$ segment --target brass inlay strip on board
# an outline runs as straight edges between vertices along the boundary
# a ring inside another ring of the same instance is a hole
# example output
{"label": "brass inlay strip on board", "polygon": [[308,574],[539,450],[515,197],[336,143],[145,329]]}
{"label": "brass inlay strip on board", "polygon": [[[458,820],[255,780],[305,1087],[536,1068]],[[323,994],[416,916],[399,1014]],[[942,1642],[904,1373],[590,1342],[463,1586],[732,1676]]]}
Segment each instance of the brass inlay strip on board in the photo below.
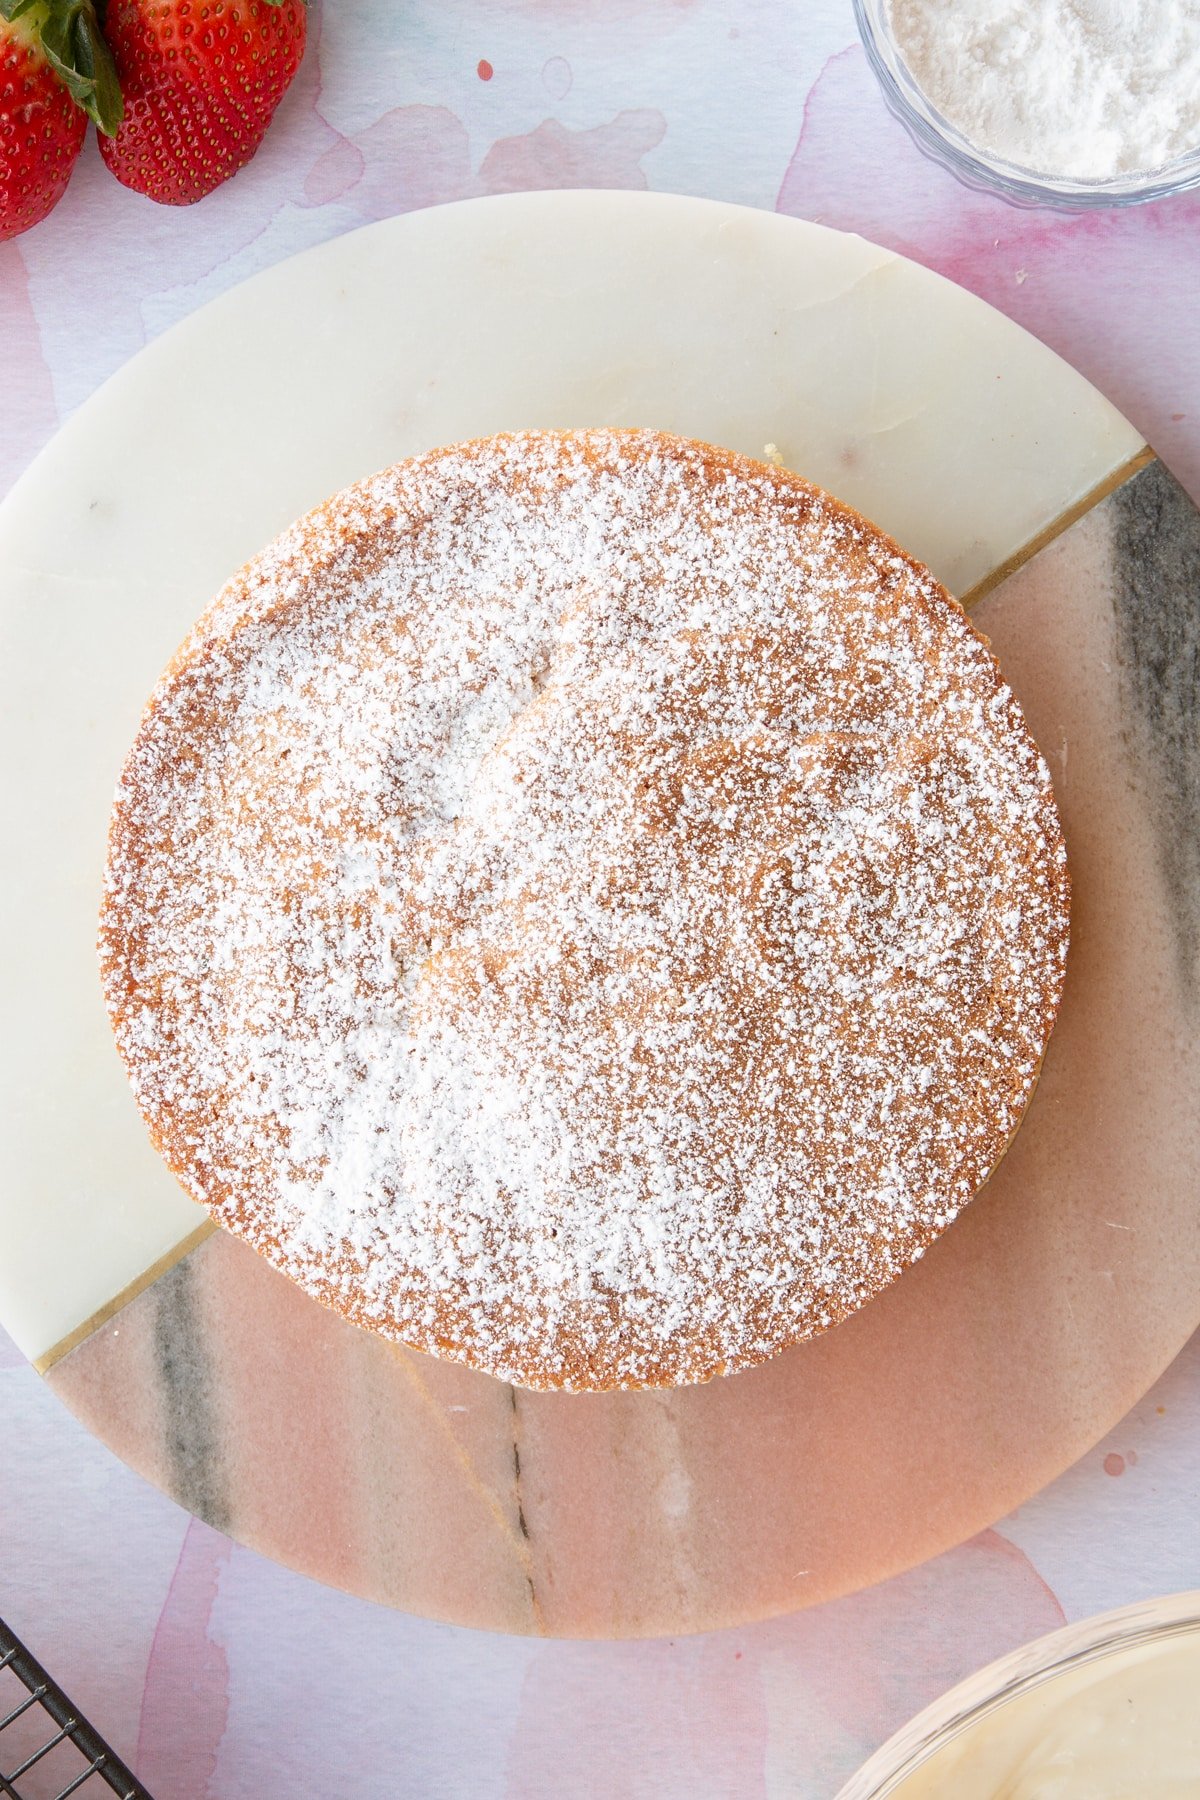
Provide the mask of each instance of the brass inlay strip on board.
{"label": "brass inlay strip on board", "polygon": [[215,1220],[208,1218],[180,1242],[160,1257],[116,1295],[60,1340],[32,1365],[38,1374],[44,1375],[59,1361],[66,1356],[219,1229]]}
{"label": "brass inlay strip on board", "polygon": [[1147,445],[1101,481],[959,598],[961,606],[968,610],[1116,490],[1156,459],[1156,453]]}

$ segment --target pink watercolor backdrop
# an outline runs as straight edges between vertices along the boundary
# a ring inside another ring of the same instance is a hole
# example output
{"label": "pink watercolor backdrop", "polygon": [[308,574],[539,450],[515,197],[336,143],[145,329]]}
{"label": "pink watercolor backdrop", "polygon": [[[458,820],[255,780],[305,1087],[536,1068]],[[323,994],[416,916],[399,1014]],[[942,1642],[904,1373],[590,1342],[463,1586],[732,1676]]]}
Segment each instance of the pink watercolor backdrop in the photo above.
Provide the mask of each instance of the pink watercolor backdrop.
{"label": "pink watercolor backdrop", "polygon": [[[953,1681],[1011,1646],[1089,1611],[1200,1582],[1195,1520],[1200,1488],[1200,1345],[1194,1344],[1108,1442],[997,1529],[885,1586],[818,1610],[707,1637],[622,1644],[568,1644],[495,1638],[388,1613],[273,1566],[184,1516],[87,1438],[0,1335],[0,1607],[165,1800],[262,1800],[298,1795],[542,1800],[829,1795],[870,1747]],[[933,267],[988,299],[1068,357],[1121,406],[1200,497],[1200,196],[1127,212],[1076,217],[1016,210],[964,190],[914,151],[880,102],[854,39],[848,1],[591,0],[345,0],[314,9],[311,51],[260,157],[230,185],[191,210],[158,210],[112,183],[90,144],[63,204],[44,227],[0,249],[0,494],[95,386],[164,327],[251,273],[313,243],[398,211],[474,195],[538,187],[650,187],[740,201],[855,230]]]}

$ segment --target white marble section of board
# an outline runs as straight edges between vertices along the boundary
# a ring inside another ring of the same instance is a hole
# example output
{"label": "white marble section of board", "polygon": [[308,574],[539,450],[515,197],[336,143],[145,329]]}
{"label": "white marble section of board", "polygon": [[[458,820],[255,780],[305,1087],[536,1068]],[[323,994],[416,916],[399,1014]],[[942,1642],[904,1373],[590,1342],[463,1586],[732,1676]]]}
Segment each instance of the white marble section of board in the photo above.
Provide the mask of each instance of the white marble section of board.
{"label": "white marble section of board", "polygon": [[975,584],[1139,451],[1139,435],[1073,370],[1003,317],[931,273],[853,237],[764,213],[671,196],[564,193],[501,197],[407,215],[340,238],[268,271],[193,315],[135,358],[72,419],[0,508],[0,610],[3,616],[3,832],[8,868],[0,898],[8,986],[0,1070],[7,1098],[0,1151],[0,1318],[29,1356],[41,1357],[192,1230],[201,1219],[150,1151],[108,1039],[94,968],[93,931],[107,812],[114,778],[149,688],[188,626],[223,578],[300,512],[369,470],[432,445],[524,425],[650,424],[759,454],[772,441],[787,461],[872,516],[961,593]]}

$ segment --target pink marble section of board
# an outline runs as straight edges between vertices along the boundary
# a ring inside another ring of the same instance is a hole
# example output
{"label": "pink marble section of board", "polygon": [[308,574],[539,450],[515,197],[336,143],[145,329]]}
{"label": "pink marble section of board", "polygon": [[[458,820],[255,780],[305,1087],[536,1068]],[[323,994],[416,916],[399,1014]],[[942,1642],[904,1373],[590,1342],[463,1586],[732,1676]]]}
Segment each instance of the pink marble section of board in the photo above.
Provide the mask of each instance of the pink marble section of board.
{"label": "pink marble section of board", "polygon": [[535,1395],[387,1346],[327,1314],[224,1233],[213,1236],[50,1371],[51,1384],[92,1430],[199,1516],[293,1567],[412,1612],[516,1633],[631,1636],[713,1629],[826,1600],[909,1567],[980,1530],[1048,1481],[1102,1436],[1197,1325],[1200,1273],[1197,968],[1200,945],[1195,658],[1200,649],[1200,518],[1160,463],[1138,473],[976,608],[1051,765],[1068,835],[1075,894],[1068,990],[1034,1103],[996,1177],[920,1265],[843,1327],[752,1372],[701,1387],[649,1394]]}
{"label": "pink marble section of board", "polygon": [[1071,1470],[998,1526],[908,1573],[841,1601],[730,1631],[653,1640],[565,1641],[460,1630],[355,1599],[256,1555],[178,1509],[83,1430],[0,1334],[0,1404],[15,1454],[0,1459],[5,1614],[54,1657],[56,1674],[160,1800],[274,1800],[275,1795],[354,1795],[356,1800],[547,1800],[698,1800],[789,1800],[832,1795],[860,1762],[912,1714],[993,1658],[1069,1620],[1194,1582],[1200,1336],[1124,1420]]}

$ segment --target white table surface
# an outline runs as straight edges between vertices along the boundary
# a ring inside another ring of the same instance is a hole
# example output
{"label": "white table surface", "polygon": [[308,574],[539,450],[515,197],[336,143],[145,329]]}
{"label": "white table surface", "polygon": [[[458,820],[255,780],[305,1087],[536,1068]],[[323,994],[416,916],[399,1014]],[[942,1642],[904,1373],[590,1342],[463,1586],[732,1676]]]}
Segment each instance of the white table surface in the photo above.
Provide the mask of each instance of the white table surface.
{"label": "white table surface", "polygon": [[[538,1797],[829,1796],[858,1760],[916,1708],[989,1658],[1070,1618],[1200,1582],[1200,1345],[1195,1341],[1111,1438],[997,1529],[891,1583],[824,1608],[705,1638],[605,1644],[538,1642],[467,1632],[395,1614],[317,1587],[191,1521],[84,1434],[13,1348],[0,1346],[0,1609],[160,1798],[308,1795]],[[1014,210],[963,189],[910,148],[871,87],[845,0],[461,0],[349,0],[313,15],[310,54],[258,160],[233,183],[192,210],[156,209],[112,183],[90,144],[65,201],[46,226],[1,249],[0,493],[96,385],[160,330],[249,274],[359,223],[431,202],[536,186],[644,186],[738,201],[852,229],[935,267],[1005,310],[1070,359],[1126,413],[1195,495],[1200,495],[1200,335],[1193,308],[1200,263],[1200,197],[1079,218]]]}

